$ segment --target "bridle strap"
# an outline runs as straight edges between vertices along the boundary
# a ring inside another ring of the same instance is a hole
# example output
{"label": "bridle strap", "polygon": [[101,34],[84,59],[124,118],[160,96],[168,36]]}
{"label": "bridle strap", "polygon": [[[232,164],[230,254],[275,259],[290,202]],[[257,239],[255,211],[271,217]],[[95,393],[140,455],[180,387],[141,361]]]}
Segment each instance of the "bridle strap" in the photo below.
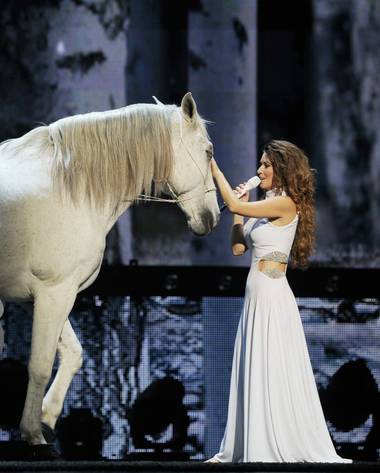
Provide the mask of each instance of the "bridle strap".
{"label": "bridle strap", "polygon": [[185,202],[193,199],[199,195],[207,194],[207,193],[216,191],[215,187],[210,188],[206,188],[203,192],[197,192],[197,194],[193,196],[182,198],[194,191],[191,191],[181,194],[181,196],[177,196],[177,195],[171,186],[167,182],[166,184],[171,193],[176,198],[172,199],[167,199],[159,197],[146,195],[147,194],[140,194],[140,196],[132,200],[137,200],[149,202],[158,202],[173,203],[175,204]]}

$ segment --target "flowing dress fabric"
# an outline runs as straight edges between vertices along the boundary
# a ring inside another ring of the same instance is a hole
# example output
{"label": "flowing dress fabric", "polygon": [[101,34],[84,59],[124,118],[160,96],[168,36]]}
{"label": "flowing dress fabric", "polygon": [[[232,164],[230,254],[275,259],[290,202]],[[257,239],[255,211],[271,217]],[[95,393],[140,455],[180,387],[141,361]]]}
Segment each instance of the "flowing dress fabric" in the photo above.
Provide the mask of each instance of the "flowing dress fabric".
{"label": "flowing dress fabric", "polygon": [[219,453],[212,458],[217,462],[352,462],[337,455],[328,431],[319,398],[297,304],[284,273],[281,277],[273,278],[260,271],[257,263],[266,255],[273,252],[289,255],[299,219],[297,215],[290,224],[278,228],[266,219],[249,219],[243,229],[248,244],[252,249],[252,262],[247,281],[244,304],[236,336],[231,377],[227,424]]}

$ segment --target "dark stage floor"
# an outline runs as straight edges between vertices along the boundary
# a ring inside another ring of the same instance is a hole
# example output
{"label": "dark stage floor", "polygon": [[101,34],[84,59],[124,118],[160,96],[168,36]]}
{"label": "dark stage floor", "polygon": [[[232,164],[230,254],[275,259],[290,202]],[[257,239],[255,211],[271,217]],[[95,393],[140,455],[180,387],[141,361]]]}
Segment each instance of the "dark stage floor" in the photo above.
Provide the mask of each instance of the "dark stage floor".
{"label": "dark stage floor", "polygon": [[175,473],[186,472],[190,473],[207,472],[221,472],[225,473],[242,472],[268,473],[275,472],[286,472],[290,473],[307,472],[319,473],[336,472],[353,472],[357,473],[380,472],[380,463],[360,462],[349,464],[295,463],[255,463],[233,464],[207,464],[200,462],[148,462],[144,461],[136,462],[113,461],[75,462],[60,461],[56,462],[28,462],[4,461],[0,463],[0,472],[21,472],[19,473],[43,472],[47,473],[52,472],[68,473],[75,472],[117,472],[140,473],[171,472]]}

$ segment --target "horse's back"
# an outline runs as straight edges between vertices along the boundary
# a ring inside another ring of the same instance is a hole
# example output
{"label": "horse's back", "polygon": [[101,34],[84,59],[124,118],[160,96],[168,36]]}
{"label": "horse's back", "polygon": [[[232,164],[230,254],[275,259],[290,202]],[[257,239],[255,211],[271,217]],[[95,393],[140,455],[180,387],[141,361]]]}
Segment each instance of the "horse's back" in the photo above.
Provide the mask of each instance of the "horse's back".
{"label": "horse's back", "polygon": [[[37,196],[44,192],[49,191],[52,186],[51,174],[50,170],[52,154],[52,147],[49,143],[48,138],[48,131],[47,127],[40,127],[33,130],[19,138],[6,141],[0,144],[0,205],[5,205],[9,202],[12,202],[30,196]],[[0,216],[0,226],[1,224],[1,214]]]}

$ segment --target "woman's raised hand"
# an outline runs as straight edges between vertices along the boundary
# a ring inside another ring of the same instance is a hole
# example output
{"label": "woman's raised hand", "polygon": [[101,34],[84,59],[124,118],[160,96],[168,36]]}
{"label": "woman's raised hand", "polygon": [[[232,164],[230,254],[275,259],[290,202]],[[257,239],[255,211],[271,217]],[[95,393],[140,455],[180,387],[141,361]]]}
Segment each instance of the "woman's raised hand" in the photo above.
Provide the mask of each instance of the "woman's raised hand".
{"label": "woman's raised hand", "polygon": [[[244,194],[238,199],[244,202],[250,201],[249,200],[249,191],[245,191],[245,187],[246,183],[239,184],[233,191],[237,197],[242,194]],[[216,182],[220,189],[220,183],[218,183],[218,177],[221,173],[221,172],[214,158],[210,159],[210,163],[212,175]],[[228,187],[228,182],[227,185]]]}
{"label": "woman's raised hand", "polygon": [[239,184],[234,190],[234,193],[238,196],[243,193],[243,195],[238,199],[241,201],[245,202],[249,201],[249,191],[244,192],[246,183],[241,183],[243,184]]}

